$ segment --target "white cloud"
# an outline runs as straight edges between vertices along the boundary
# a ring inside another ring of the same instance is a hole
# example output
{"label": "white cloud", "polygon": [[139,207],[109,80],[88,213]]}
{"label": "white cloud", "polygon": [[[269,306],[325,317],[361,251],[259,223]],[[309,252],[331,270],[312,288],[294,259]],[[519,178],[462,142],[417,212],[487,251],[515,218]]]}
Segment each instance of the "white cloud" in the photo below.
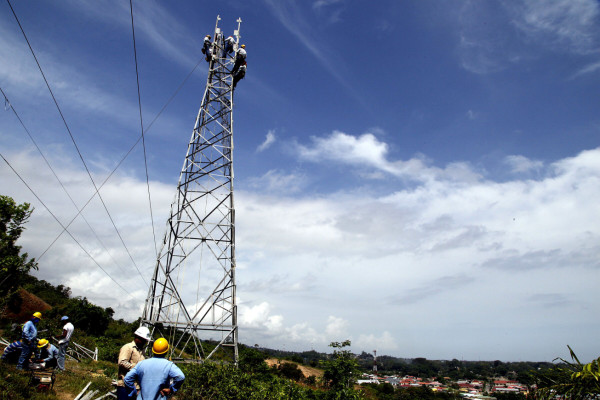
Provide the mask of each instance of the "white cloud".
{"label": "white cloud", "polygon": [[348,329],[349,323],[345,319],[338,317],[332,316],[328,317],[327,325],[325,330],[325,334],[333,341],[338,340],[346,340],[344,339],[348,334]]}
{"label": "white cloud", "polygon": [[317,10],[322,8],[325,7],[341,3],[343,1],[341,0],[315,0],[313,4],[313,9],[317,9]]}
{"label": "white cloud", "polygon": [[485,74],[497,72],[542,55],[539,49],[549,49],[558,53],[587,54],[597,51],[600,31],[599,27],[600,5],[595,0],[521,0],[519,1],[503,1],[499,3],[468,1],[463,3],[460,14],[458,51],[463,67],[472,73]]}
{"label": "white cloud", "polygon": [[532,171],[536,171],[540,170],[543,166],[543,162],[536,160],[531,160],[521,155],[513,155],[505,157],[505,163],[511,167],[511,172],[515,173],[519,173]]}
{"label": "white cloud", "polygon": [[[193,50],[200,48],[199,38],[185,30],[185,26],[169,13],[168,10],[155,1],[147,1],[138,7],[134,6],[134,22],[136,33],[136,40],[145,41],[153,46],[165,58],[176,62],[186,69],[192,68],[198,60],[189,56],[197,53]],[[93,1],[89,2],[75,1],[67,1],[59,4],[72,9],[77,8],[85,15],[112,26],[117,26],[122,30],[131,34],[131,19],[129,3],[116,3],[109,1]]]}
{"label": "white cloud", "polygon": [[589,64],[582,68],[571,76],[570,79],[574,79],[583,76],[583,75],[592,74],[599,70],[600,70],[600,61]]}
{"label": "white cloud", "polygon": [[[348,83],[348,73],[343,66],[344,64],[333,50],[326,47],[322,39],[312,33],[314,30],[314,24],[310,22],[303,15],[301,7],[293,1],[285,0],[264,0],[266,4],[271,10],[274,15],[288,31],[294,35],[298,40],[319,62],[336,81],[360,104],[365,105],[364,98],[358,94],[353,86]],[[337,18],[334,13],[333,20]]]}
{"label": "white cloud", "polygon": [[290,194],[297,193],[305,187],[307,183],[307,179],[305,175],[297,173],[285,173],[280,170],[269,170],[262,176],[248,179],[248,186],[257,190],[262,190],[271,193],[285,193]]}
{"label": "white cloud", "polygon": [[312,146],[298,144],[295,146],[299,157],[305,160],[319,162],[333,161],[352,166],[354,171],[362,172],[363,176],[371,176],[372,178],[382,178],[377,174],[364,175],[364,169],[371,169],[376,171],[384,172],[404,179],[419,181],[435,180],[435,179],[452,179],[457,181],[477,181],[481,176],[467,164],[462,162],[449,163],[445,169],[442,169],[428,165],[429,162],[424,157],[415,157],[405,161],[388,161],[389,146],[370,133],[366,133],[357,137],[339,131],[335,131],[327,137],[311,137]]}
{"label": "white cloud", "polygon": [[274,130],[269,130],[266,135],[265,140],[262,144],[258,146],[257,151],[257,152],[261,152],[269,148],[276,140],[276,138]]}
{"label": "white cloud", "polygon": [[380,336],[372,334],[361,334],[358,339],[354,342],[352,342],[352,349],[368,349],[372,347],[380,353],[378,354],[389,354],[400,348],[397,341],[389,331],[383,331]]}
{"label": "white cloud", "polygon": [[[551,359],[581,325],[579,321],[594,321],[600,302],[595,289],[599,255],[600,152],[600,147],[538,168],[540,179],[516,179],[500,183],[484,179],[455,181],[452,174],[440,173],[410,188],[390,180],[387,192],[377,195],[362,190],[296,197],[268,194],[261,190],[245,190],[236,192],[236,255],[244,268],[237,271],[238,284],[241,342],[298,350],[313,348],[326,352],[328,342],[351,338],[354,351],[396,352],[404,356],[454,357],[453,348],[436,348],[440,334],[471,350],[465,357],[498,357],[494,346],[504,329],[512,331],[516,342],[535,343],[535,330],[550,330],[557,306],[572,326],[554,334],[546,349],[536,350],[537,359]],[[137,318],[147,291],[106,221],[97,203],[86,214],[106,240],[109,247],[127,273],[118,275],[137,301],[129,299],[97,269],[69,238],[63,237],[43,260],[38,275],[55,283],[69,283],[75,295],[84,295],[105,307],[112,306],[120,317]],[[150,275],[154,263],[144,181],[120,175],[109,182],[104,197],[139,265]],[[37,207],[20,244],[35,257],[59,231],[55,223],[5,166],[0,171],[4,192],[20,202],[30,201]],[[9,158],[62,219],[74,215],[46,172],[38,169],[35,154],[8,154]],[[386,145],[371,138],[345,138],[336,143],[324,143],[325,147],[337,145],[374,166],[399,164],[384,151]],[[156,221],[165,221],[173,190],[171,186],[152,183]],[[74,190],[85,182],[85,175],[63,164],[60,170]],[[81,223],[71,228],[85,246],[99,248]],[[96,253],[111,274],[117,274],[118,268]],[[585,355],[596,351],[584,341],[578,348]],[[518,357],[519,350],[503,349],[506,359]],[[479,175],[475,169],[462,163],[463,174]],[[458,311],[469,314],[468,322],[455,320]],[[499,325],[498,315],[511,315]],[[344,156],[329,161],[348,163]],[[468,342],[480,342],[476,351]],[[477,326],[484,325],[488,330],[485,335]],[[318,154],[318,145],[307,150]],[[359,151],[363,143],[368,151]]]}
{"label": "white cloud", "polygon": [[512,17],[512,22],[519,30],[527,35],[533,41],[560,51],[572,52],[585,54],[597,50],[599,27],[600,5],[595,0],[526,0],[521,2],[508,1],[504,2],[504,6],[510,13]]}

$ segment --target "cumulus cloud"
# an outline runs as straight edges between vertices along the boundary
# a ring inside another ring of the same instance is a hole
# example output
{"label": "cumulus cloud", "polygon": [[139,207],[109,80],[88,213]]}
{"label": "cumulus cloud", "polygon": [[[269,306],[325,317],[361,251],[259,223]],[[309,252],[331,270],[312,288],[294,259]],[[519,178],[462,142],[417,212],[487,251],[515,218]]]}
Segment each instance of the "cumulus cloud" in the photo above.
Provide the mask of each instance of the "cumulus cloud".
{"label": "cumulus cloud", "polygon": [[[241,268],[237,272],[240,320],[240,341],[299,350],[315,348],[325,352],[330,341],[352,338],[354,351],[403,349],[404,355],[428,353],[434,340],[428,332],[451,331],[455,323],[456,310],[468,310],[469,318],[494,328],[497,315],[511,315],[515,329],[534,317],[560,306],[573,321],[592,320],[599,310],[595,286],[598,267],[600,235],[596,216],[600,216],[597,200],[600,195],[600,149],[593,149],[540,167],[538,179],[518,179],[500,182],[484,179],[456,181],[439,166],[434,178],[410,187],[390,180],[384,193],[348,190],[314,196],[267,193],[250,187],[236,192],[236,254]],[[118,274],[137,301],[129,299],[66,237],[61,238],[44,258],[38,275],[55,283],[68,283],[75,293],[116,309],[119,317],[136,318],[141,311],[147,290],[106,221],[98,203],[86,215],[95,226],[126,273],[122,274],[102,252],[82,223],[71,229],[112,274]],[[143,273],[151,274],[154,263],[144,180],[120,174],[106,186],[106,201]],[[318,159],[322,149],[344,149],[344,155],[328,157],[328,162],[346,164],[358,158],[374,169],[391,170],[403,160],[393,160],[386,144],[374,137],[354,138],[338,134],[315,140],[303,149],[305,159]],[[60,230],[52,219],[5,166],[0,171],[5,192],[19,201],[30,201],[37,207],[20,244],[35,257]],[[74,215],[48,173],[33,170],[38,163],[32,153],[15,153],[7,156],[62,220]],[[165,221],[172,196],[172,186],[152,182],[156,221]],[[66,163],[58,169],[74,189],[85,184],[85,175]],[[464,164],[462,174],[482,176],[474,167]],[[518,314],[507,298],[511,297],[520,304]],[[412,350],[410,354],[394,338],[400,338]],[[75,197],[78,202],[90,195],[89,190]],[[532,295],[532,281],[539,290]],[[462,329],[460,335],[476,335]],[[491,344],[494,336],[486,335]]]}
{"label": "cumulus cloud", "polygon": [[[418,181],[423,181],[439,179],[465,180],[470,181],[479,179],[480,175],[467,164],[462,162],[449,163],[444,169],[428,165],[430,161],[423,157],[415,157],[411,159],[394,161],[388,160],[389,146],[371,133],[366,133],[357,137],[339,131],[335,131],[326,137],[311,137],[312,145],[297,144],[296,149],[300,159],[316,162],[333,161],[349,165],[362,172],[365,168],[393,175],[401,178]],[[372,174],[372,178],[380,178],[380,175]]]}

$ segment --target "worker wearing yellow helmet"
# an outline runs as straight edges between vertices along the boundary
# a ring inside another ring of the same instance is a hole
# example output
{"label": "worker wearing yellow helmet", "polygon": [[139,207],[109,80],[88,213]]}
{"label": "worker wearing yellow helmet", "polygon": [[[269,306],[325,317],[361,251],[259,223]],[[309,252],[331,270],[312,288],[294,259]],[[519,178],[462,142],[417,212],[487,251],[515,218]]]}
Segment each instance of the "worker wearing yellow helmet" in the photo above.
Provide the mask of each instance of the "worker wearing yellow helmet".
{"label": "worker wearing yellow helmet", "polygon": [[17,369],[23,370],[25,362],[29,359],[37,344],[37,326],[43,315],[39,312],[34,312],[31,319],[24,324],[22,330],[22,338],[23,348],[17,364]]}
{"label": "worker wearing yellow helmet", "polygon": [[42,339],[38,341],[38,353],[36,357],[39,360],[44,363],[46,368],[56,368],[57,364],[59,352],[57,348],[46,339]]}
{"label": "worker wearing yellow helmet", "polygon": [[185,379],[183,372],[173,363],[165,358],[169,353],[170,347],[168,341],[164,338],[159,338],[154,343],[152,349],[154,357],[141,361],[125,376],[124,381],[125,385],[131,393],[136,390],[135,384],[138,383],[140,387],[141,399],[165,399],[170,395],[178,391]]}
{"label": "worker wearing yellow helmet", "polygon": [[245,44],[242,44],[236,53],[235,62],[231,72],[232,75],[235,75],[237,71],[242,65],[245,62],[247,53],[246,52],[245,48]]}

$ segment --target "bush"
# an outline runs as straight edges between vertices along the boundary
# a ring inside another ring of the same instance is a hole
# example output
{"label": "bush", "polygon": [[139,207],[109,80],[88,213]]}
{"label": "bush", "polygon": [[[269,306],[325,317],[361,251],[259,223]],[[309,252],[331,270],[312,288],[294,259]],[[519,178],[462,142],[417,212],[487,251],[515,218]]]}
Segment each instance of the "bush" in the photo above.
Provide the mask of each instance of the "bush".
{"label": "bush", "polygon": [[278,367],[278,371],[280,375],[286,378],[291,379],[295,381],[300,381],[304,376],[302,372],[298,367],[297,364],[285,362]]}

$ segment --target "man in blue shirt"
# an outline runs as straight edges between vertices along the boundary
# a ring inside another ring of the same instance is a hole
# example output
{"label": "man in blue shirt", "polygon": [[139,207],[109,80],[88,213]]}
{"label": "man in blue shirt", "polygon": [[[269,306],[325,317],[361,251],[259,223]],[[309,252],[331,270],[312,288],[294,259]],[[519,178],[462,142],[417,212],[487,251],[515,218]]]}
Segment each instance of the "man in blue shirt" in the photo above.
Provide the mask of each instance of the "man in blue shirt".
{"label": "man in blue shirt", "polygon": [[166,339],[160,338],[154,342],[153,349],[154,357],[141,361],[132,369],[128,372],[124,379],[124,385],[132,391],[136,391],[135,382],[137,381],[140,386],[140,390],[138,400],[162,400],[174,393],[179,389],[185,380],[185,376],[179,368],[172,362],[164,358],[169,350],[169,345]]}
{"label": "man in blue shirt", "polygon": [[1,357],[2,361],[10,363],[15,364],[17,363],[23,350],[26,346],[21,340],[17,340],[6,347]]}
{"label": "man in blue shirt", "polygon": [[45,368],[54,368],[57,366],[57,362],[59,354],[59,350],[46,339],[41,339],[38,343],[38,353],[36,358],[40,360],[45,363]]}
{"label": "man in blue shirt", "polygon": [[17,364],[17,368],[22,370],[26,360],[28,360],[30,356],[37,344],[37,326],[43,315],[39,312],[35,312],[30,320],[25,323],[22,330],[22,341],[24,344],[24,346],[20,356]]}

